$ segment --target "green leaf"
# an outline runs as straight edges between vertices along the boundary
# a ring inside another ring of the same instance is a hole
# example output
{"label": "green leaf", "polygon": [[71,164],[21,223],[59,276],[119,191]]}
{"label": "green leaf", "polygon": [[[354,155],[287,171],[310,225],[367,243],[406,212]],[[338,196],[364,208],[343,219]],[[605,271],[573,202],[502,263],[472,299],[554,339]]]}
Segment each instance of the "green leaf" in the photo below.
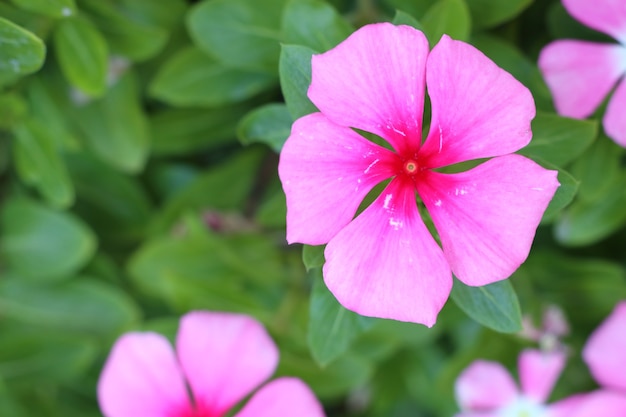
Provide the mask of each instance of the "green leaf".
{"label": "green leaf", "polygon": [[411,16],[413,18],[421,19],[421,18],[428,10],[433,4],[433,0],[383,0],[392,10],[396,12],[400,11]]}
{"label": "green leaf", "polygon": [[509,20],[521,13],[526,8],[532,4],[533,0],[508,0],[504,1],[500,0],[466,0],[468,6],[470,11],[473,23],[476,28],[488,28],[496,26]]}
{"label": "green leaf", "polygon": [[18,123],[24,119],[28,112],[28,106],[25,100],[19,95],[15,93],[8,93],[0,95],[0,129],[4,129],[9,130],[16,126]]}
{"label": "green leaf", "polygon": [[285,8],[282,20],[283,43],[308,46],[318,52],[324,52],[334,47],[352,33],[353,29],[349,23],[345,21],[337,11],[326,2],[319,0],[289,0]]}
{"label": "green leaf", "polygon": [[45,57],[46,49],[44,43],[36,36],[30,32],[1,17],[0,18],[0,86],[8,84],[23,76],[34,72],[42,67]]}
{"label": "green leaf", "polygon": [[558,170],[558,180],[560,185],[544,213],[542,220],[543,224],[551,222],[561,211],[570,204],[576,195],[579,187],[579,182],[567,172],[561,169],[542,162],[545,168]]}
{"label": "green leaf", "polygon": [[46,15],[52,17],[58,18],[70,16],[76,14],[76,6],[74,0],[11,0],[15,5],[25,10]]}
{"label": "green leaf", "polygon": [[324,253],[325,245],[311,246],[313,245],[303,245],[302,250],[302,260],[307,271],[310,271],[315,268],[320,268],[324,265],[325,261]]}
{"label": "green leaf", "polygon": [[539,112],[532,123],[533,138],[529,145],[519,151],[520,154],[541,159],[557,166],[563,166],[571,162],[585,152],[597,136],[598,130],[598,123],[594,120],[580,120],[567,118],[552,114]]}
{"label": "green leaf", "polygon": [[159,71],[151,83],[149,89],[151,95],[156,98],[175,106],[202,106],[215,107],[242,101],[274,86],[277,82],[276,77],[270,74],[230,68],[225,66],[196,48],[192,47],[183,50],[172,57]]}
{"label": "green leaf", "polygon": [[291,130],[292,118],[285,104],[267,104],[259,107],[246,115],[240,122],[237,129],[237,134],[241,142],[246,145],[253,143],[263,143],[271,147],[275,151],[279,153]]}
{"label": "green leaf", "polygon": [[188,15],[187,25],[191,38],[197,46],[207,53],[215,57],[221,62],[231,67],[259,70],[275,73],[280,52],[279,43],[281,39],[280,29],[282,12],[286,0],[204,0],[194,7]]}
{"label": "green leaf", "polygon": [[319,111],[308,98],[307,91],[311,82],[311,57],[316,52],[306,46],[292,45],[282,45],[279,68],[280,80],[282,92],[288,109],[291,115],[294,120],[305,115]]}
{"label": "green leaf", "polygon": [[55,146],[54,139],[46,128],[35,119],[30,119],[17,126],[14,130],[16,140],[13,148],[16,167],[19,175],[24,182],[33,186],[53,205],[57,207],[68,207],[74,201],[74,189],[65,165]]}
{"label": "green leaf", "polygon": [[98,336],[111,338],[136,326],[139,321],[139,310],[132,299],[115,287],[92,279],[81,277],[80,279],[49,285],[24,281],[19,279],[8,279],[0,282],[0,308],[4,316],[18,322],[40,326],[49,330],[55,329],[59,332]]}
{"label": "green leaf", "polygon": [[261,203],[255,214],[255,221],[263,227],[281,229],[281,232],[284,232],[286,225],[286,198],[284,192],[281,190],[277,190]]}
{"label": "green leaf", "polygon": [[424,31],[422,24],[412,16],[400,10],[396,10],[392,23],[395,25],[405,25],[410,26],[420,31]]}
{"label": "green leaf", "polygon": [[432,45],[436,44],[443,34],[447,34],[454,39],[461,40],[467,40],[469,37],[471,26],[470,12],[464,0],[439,0],[432,5],[422,19],[420,20],[429,39]]}
{"label": "green leaf", "polygon": [[564,214],[559,218],[554,230],[556,239],[563,245],[572,246],[583,246],[595,243],[617,231],[626,224],[626,188],[626,175],[622,174],[611,181],[608,188],[592,202],[582,200],[574,202]]}
{"label": "green leaf", "polygon": [[75,120],[79,126],[89,147],[104,161],[124,172],[133,173],[140,171],[143,167],[148,156],[149,148],[148,122],[141,103],[135,80],[132,73],[127,73],[109,90],[105,96],[82,107],[75,109]]}
{"label": "green leaf", "polygon": [[354,340],[361,334],[373,326],[375,319],[368,317],[361,316],[344,308],[339,303],[326,287],[322,277],[321,268],[316,268],[311,271],[314,280],[310,306],[310,318],[307,336],[307,341],[314,358],[320,366],[325,366],[347,351]]}
{"label": "green leaf", "polygon": [[464,284],[455,278],[453,288],[451,293],[451,297],[457,305],[462,310],[470,317],[477,322],[496,331],[504,333],[513,333],[522,330],[521,316],[521,312],[517,296],[511,284],[508,280],[504,280],[480,287],[472,287]]}
{"label": "green leaf", "polygon": [[108,47],[104,37],[89,20],[79,17],[71,17],[58,22],[54,32],[54,44],[56,57],[65,76],[72,85],[89,95],[98,96],[104,93],[106,88],[108,61]]}
{"label": "green leaf", "polygon": [[92,232],[78,219],[69,213],[56,211],[24,198],[12,198],[5,202],[0,213],[0,225],[3,231],[3,235],[0,239],[0,251],[10,269],[19,276],[43,281],[56,280],[73,274],[86,264],[93,255],[96,245],[96,239]]}

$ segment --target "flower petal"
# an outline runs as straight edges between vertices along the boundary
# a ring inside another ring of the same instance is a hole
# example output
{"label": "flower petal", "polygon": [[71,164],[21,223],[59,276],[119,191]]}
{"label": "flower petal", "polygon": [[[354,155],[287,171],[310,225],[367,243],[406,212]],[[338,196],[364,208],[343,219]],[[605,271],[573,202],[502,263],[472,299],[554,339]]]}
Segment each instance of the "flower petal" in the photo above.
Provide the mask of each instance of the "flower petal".
{"label": "flower petal", "polygon": [[412,184],[402,183],[402,179],[396,177],[370,206],[331,240],[325,250],[326,263],[323,270],[326,283],[329,289],[343,306],[362,315],[421,323],[430,326],[434,325],[438,313],[449,296],[452,284],[451,273],[441,251],[419,216]]}
{"label": "flower petal", "polygon": [[197,311],[189,313],[182,317],[177,338],[177,348],[179,360],[194,397],[195,402],[203,408],[214,410],[216,415],[222,415],[269,377],[276,368],[278,360],[278,352],[274,343],[260,323],[248,316],[236,314]]}
{"label": "flower petal", "polygon": [[574,416],[578,409],[582,406],[584,402],[587,398],[587,394],[576,394],[553,403],[546,407],[546,417],[570,417]]}
{"label": "flower petal", "polygon": [[607,388],[613,388],[621,391],[626,392],[626,375],[624,371],[626,368],[626,302],[622,302],[617,305],[613,311],[596,330],[592,333],[583,350],[583,358],[597,382],[601,385]]}
{"label": "flower petal", "polygon": [[576,118],[585,118],[593,113],[626,70],[626,48],[616,45],[569,40],[558,40],[547,45],[540,53],[538,65],[553,96],[556,109],[558,113],[564,116]]}
{"label": "flower petal", "polygon": [[501,364],[494,362],[481,360],[477,360],[472,363],[460,374],[455,383],[455,393],[457,401],[462,410],[473,411],[491,411],[505,406],[516,400],[518,391],[514,381],[509,373]]}
{"label": "flower petal", "polygon": [[582,23],[591,28],[609,35],[620,41],[626,45],[626,3],[622,0],[605,0],[597,2],[593,2],[588,0],[562,0],[563,5],[570,14]]}
{"label": "flower petal", "polygon": [[429,134],[419,156],[425,167],[434,168],[469,160],[507,154],[518,150],[530,142],[531,136],[531,121],[535,115],[535,105],[530,91],[512,76],[500,68],[481,52],[472,46],[463,42],[452,40],[445,34],[428,57],[426,78],[428,91],[432,105],[432,120]]}
{"label": "flower petal", "polygon": [[608,104],[603,120],[603,124],[606,134],[622,147],[626,147],[626,81],[623,80],[618,86]]}
{"label": "flower petal", "polygon": [[424,179],[418,182],[418,191],[432,218],[441,240],[444,253],[455,275],[467,285],[481,286],[506,278],[512,274],[527,257],[538,225],[559,184],[556,178],[558,172],[546,170],[527,158],[517,155],[508,155],[492,159],[468,171],[456,174],[444,174],[432,171],[425,171]]}
{"label": "flower petal", "polygon": [[428,42],[422,32],[408,26],[395,26],[388,23],[380,23],[363,26],[331,51],[312,57],[312,80],[308,93],[309,98],[324,114],[337,124],[367,131],[383,137],[400,153],[408,149],[418,149],[420,145],[424,95],[425,64],[429,49]]}
{"label": "flower petal", "polygon": [[524,395],[540,403],[545,403],[564,367],[566,359],[566,355],[562,352],[557,351],[551,352],[544,352],[537,350],[528,349],[521,353],[519,359],[519,374],[521,390]]}
{"label": "flower petal", "polygon": [[129,333],[116,340],[98,381],[98,399],[103,415],[107,417],[134,417],[139,416],[170,417],[173,412],[186,410],[190,403],[182,374],[178,366],[172,347],[165,337],[154,333]]}
{"label": "flower petal", "polygon": [[321,405],[309,387],[300,380],[296,378],[283,377],[275,380],[262,387],[249,401],[240,412],[235,415],[235,417],[324,417],[325,415]]}
{"label": "flower petal", "polygon": [[281,152],[278,170],[287,199],[287,239],[289,243],[297,242],[315,245],[326,243],[342,228],[351,221],[358,207],[367,193],[378,183],[392,176],[389,162],[395,157],[392,152],[365,139],[349,128],[336,125],[319,112],[298,119],[293,125],[291,134]]}
{"label": "flower petal", "polygon": [[586,395],[586,397],[576,409],[573,413],[568,415],[567,417],[623,417],[626,415],[626,395],[622,392],[615,392],[608,390],[597,390]]}

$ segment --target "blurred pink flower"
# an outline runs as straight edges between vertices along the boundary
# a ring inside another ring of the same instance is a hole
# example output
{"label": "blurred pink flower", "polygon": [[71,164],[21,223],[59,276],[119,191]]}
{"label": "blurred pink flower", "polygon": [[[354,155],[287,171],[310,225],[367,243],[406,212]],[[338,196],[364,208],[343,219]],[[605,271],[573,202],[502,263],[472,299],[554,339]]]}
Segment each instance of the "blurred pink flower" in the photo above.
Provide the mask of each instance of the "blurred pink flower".
{"label": "blurred pink flower", "polygon": [[[278,350],[260,323],[248,316],[226,313],[202,312],[198,311],[182,316],[176,342],[177,355],[164,336],[150,332],[139,332],[127,333],[117,340],[106,362],[98,384],[98,399],[104,417],[223,417],[237,403],[254,390],[272,374],[278,362]],[[308,387],[299,379],[283,377],[268,383],[259,389],[235,417],[278,417],[282,416],[323,417],[324,413],[321,406]]]}
{"label": "blurred pink flower", "polygon": [[564,352],[543,352],[536,350],[526,350],[521,353],[518,364],[520,383],[519,389],[507,370],[499,363],[481,360],[475,361],[459,375],[455,385],[455,394],[462,412],[455,417],[571,417],[571,413],[579,406],[584,397],[576,395],[548,405],[546,402],[564,366],[566,358]]}
{"label": "blurred pink flower", "polygon": [[626,417],[626,302],[622,302],[617,305],[612,313],[592,334],[586,344],[583,351],[583,358],[590,370],[592,375],[602,388],[589,394],[580,409],[573,417]]}
{"label": "blurred pink flower", "polygon": [[626,0],[562,0],[563,5],[574,18],[591,28],[612,36],[620,44],[609,44],[575,40],[557,40],[547,45],[541,52],[539,59],[539,67],[552,93],[557,111],[561,115],[576,118],[585,118],[591,115],[613,88],[618,85],[609,102],[603,120],[605,133],[621,146],[626,146],[626,82],[620,81],[626,73]]}
{"label": "blurred pink flower", "polygon": [[[320,111],[297,119],[280,155],[279,173],[287,199],[287,241],[316,245],[328,243],[325,252],[324,278],[329,289],[346,308],[365,315],[433,325],[452,288],[452,272],[467,285],[480,286],[509,277],[527,257],[540,219],[557,188],[556,171],[548,171],[525,157],[510,154],[527,145],[532,136],[530,124],[535,114],[534,101],[528,89],[470,45],[444,36],[430,53],[425,35],[410,27],[383,23],[364,26],[335,48],[312,58],[312,81],[307,94]],[[496,157],[464,172],[449,175],[438,171],[441,167],[489,157]],[[352,220],[364,197],[378,184],[390,178],[390,182],[371,205]],[[432,108],[430,131],[422,144],[422,118],[426,85]],[[438,232],[442,249],[422,221],[416,200],[417,192]],[[370,142],[353,129],[381,136],[394,150]]]}

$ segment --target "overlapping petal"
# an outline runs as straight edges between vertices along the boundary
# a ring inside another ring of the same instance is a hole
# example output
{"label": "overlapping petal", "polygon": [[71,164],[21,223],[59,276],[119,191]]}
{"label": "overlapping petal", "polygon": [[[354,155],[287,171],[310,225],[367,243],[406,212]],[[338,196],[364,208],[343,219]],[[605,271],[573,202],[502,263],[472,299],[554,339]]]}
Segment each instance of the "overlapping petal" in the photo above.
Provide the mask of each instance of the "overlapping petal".
{"label": "overlapping petal", "polygon": [[626,80],[622,80],[615,91],[608,104],[603,120],[603,124],[606,134],[622,147],[626,147]]}
{"label": "overlapping petal", "polygon": [[104,417],[135,417],[139,416],[170,417],[173,411],[187,408],[190,403],[184,380],[171,345],[165,337],[154,333],[130,333],[121,337],[114,345],[101,374],[98,384],[98,399]]}
{"label": "overlapping petal", "polygon": [[626,46],[626,3],[622,0],[604,0],[600,1],[578,0],[562,0],[563,5],[567,9],[568,13],[587,26],[601,32],[609,35],[620,41]]}
{"label": "overlapping petal", "polygon": [[323,269],[326,285],[343,306],[363,315],[421,323],[431,327],[435,322],[437,315],[448,297],[452,283],[450,270],[441,251],[421,219],[417,209],[413,187],[402,183],[402,178],[395,178],[370,206],[331,240],[325,250],[326,263]]}
{"label": "overlapping petal", "polygon": [[540,403],[545,403],[564,367],[566,360],[566,355],[562,352],[558,351],[550,352],[545,352],[530,349],[522,352],[519,358],[519,366],[518,364],[520,383],[522,392],[525,396],[534,400]]}
{"label": "overlapping petal", "polygon": [[296,378],[289,378],[285,377],[274,380],[262,387],[234,417],[324,417],[325,415],[320,404],[310,389],[300,380]]}
{"label": "overlapping petal", "polygon": [[566,417],[624,417],[626,414],[626,396],[624,393],[620,393],[608,390],[599,390],[586,395],[586,397],[576,409],[574,413],[573,413]]}
{"label": "overlapping petal", "polygon": [[349,128],[336,125],[319,112],[298,119],[293,125],[291,135],[285,144],[281,153],[278,170],[287,199],[287,242],[298,242],[315,245],[326,243],[342,228],[350,222],[364,197],[376,184],[394,175],[389,166],[394,157],[392,152],[365,139]]}
{"label": "overlapping petal", "polygon": [[546,417],[570,417],[574,416],[577,411],[583,404],[587,397],[587,394],[576,394],[553,403],[548,406],[547,413]]}
{"label": "overlapping petal", "polygon": [[445,34],[428,57],[426,75],[428,91],[432,105],[432,120],[429,134],[420,153],[420,161],[426,168],[435,168],[469,160],[507,154],[518,150],[529,143],[531,136],[531,121],[535,115],[534,99],[528,89],[508,73],[500,68],[474,47],[463,42],[452,40]]}
{"label": "overlapping petal", "polygon": [[592,374],[598,383],[607,388],[612,388],[621,391],[626,398],[626,357],[626,302],[620,302],[611,314],[593,333],[587,342],[583,351],[583,358],[589,367]]}
{"label": "overlapping petal", "polygon": [[517,155],[508,155],[494,158],[468,171],[456,174],[444,174],[426,170],[424,180],[418,183],[418,191],[432,218],[440,237],[444,253],[454,274],[467,285],[480,286],[509,277],[527,257],[538,225],[547,206],[559,185],[556,171],[546,170],[527,158]]}
{"label": "overlapping petal", "polygon": [[374,133],[386,139],[399,152],[419,147],[421,140],[426,59],[429,51],[428,41],[422,33],[408,26],[395,26],[388,23],[365,25],[332,50],[312,57],[312,81],[307,95],[323,114],[339,125],[351,127]]}
{"label": "overlapping petal", "polygon": [[518,392],[516,385],[510,374],[501,364],[489,361],[476,360],[462,372],[457,379],[455,385],[455,393],[457,401],[462,410],[485,412],[503,407],[511,403],[516,399]]}
{"label": "overlapping petal", "polygon": [[278,352],[274,343],[260,323],[248,316],[226,313],[202,312],[198,311],[189,313],[182,318],[177,338],[177,352],[180,363],[196,402],[208,409],[214,410],[217,415],[222,415],[236,403],[250,393],[272,374],[278,362]]}
{"label": "overlapping petal", "polygon": [[[558,40],[547,45],[540,53],[538,64],[546,82],[552,93],[557,111],[560,115],[576,118],[585,118],[592,114],[614,86],[618,80],[626,71],[626,48],[620,45],[592,43],[592,42],[569,40]],[[589,3],[590,7],[596,7],[594,3]]]}

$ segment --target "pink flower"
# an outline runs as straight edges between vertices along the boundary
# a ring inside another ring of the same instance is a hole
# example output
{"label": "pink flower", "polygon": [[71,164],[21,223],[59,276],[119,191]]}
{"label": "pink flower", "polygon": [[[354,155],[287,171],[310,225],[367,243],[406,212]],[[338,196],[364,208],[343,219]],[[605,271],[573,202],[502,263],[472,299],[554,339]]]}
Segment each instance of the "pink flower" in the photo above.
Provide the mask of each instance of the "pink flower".
{"label": "pink flower", "polygon": [[456,397],[462,411],[457,417],[570,417],[572,412],[578,408],[584,396],[573,396],[550,405],[545,404],[565,364],[565,354],[559,351],[543,352],[536,350],[524,350],[520,356],[518,365],[519,371],[520,385],[519,389],[511,376],[501,364],[494,362],[479,360],[474,362],[460,374],[455,385]]}
{"label": "pink flower", "polygon": [[585,118],[591,115],[613,88],[618,85],[608,104],[603,120],[604,129],[607,135],[622,146],[626,145],[626,82],[620,81],[626,73],[626,3],[622,0],[562,0],[563,5],[572,16],[585,25],[611,36],[620,42],[619,44],[608,44],[574,40],[558,40],[547,45],[542,51],[539,58],[539,67],[553,95],[556,109],[559,114],[575,118]]}
{"label": "pink flower", "polygon": [[[323,273],[328,287],[344,307],[365,315],[433,325],[452,288],[452,272],[465,284],[479,286],[506,278],[526,259],[539,222],[558,185],[555,171],[548,171],[522,156],[510,154],[525,146],[531,139],[530,123],[536,112],[530,91],[470,45],[444,36],[430,53],[425,35],[410,27],[383,23],[364,26],[335,48],[312,58],[312,81],[307,95],[321,111],[296,120],[280,156],[279,173],[287,198],[287,241],[316,245],[327,243]],[[470,170],[455,174],[439,173],[438,168],[487,157],[495,157]],[[430,131],[422,144],[422,118],[425,88],[427,85],[432,109]],[[392,179],[373,203],[352,220],[364,197],[379,183]],[[425,226],[416,202],[416,192],[436,227],[442,249]],[[370,142],[353,129],[369,132],[382,137],[394,150]]]}
{"label": "pink flower", "polygon": [[621,417],[626,416],[626,302],[622,302],[617,305],[612,313],[592,334],[586,344],[583,351],[583,358],[595,379],[602,388],[587,395],[587,398],[580,410],[571,417]]}
{"label": "pink flower", "polygon": [[[272,374],[278,362],[278,350],[260,323],[248,316],[225,313],[203,312],[190,312],[182,317],[176,341],[177,355],[164,336],[151,332],[123,334],[114,345],[100,377],[98,388],[98,398],[104,417],[223,417],[237,403],[254,390]],[[308,387],[298,379],[283,377],[275,380],[261,387],[235,417],[276,417],[285,416],[324,417],[322,408]]]}

